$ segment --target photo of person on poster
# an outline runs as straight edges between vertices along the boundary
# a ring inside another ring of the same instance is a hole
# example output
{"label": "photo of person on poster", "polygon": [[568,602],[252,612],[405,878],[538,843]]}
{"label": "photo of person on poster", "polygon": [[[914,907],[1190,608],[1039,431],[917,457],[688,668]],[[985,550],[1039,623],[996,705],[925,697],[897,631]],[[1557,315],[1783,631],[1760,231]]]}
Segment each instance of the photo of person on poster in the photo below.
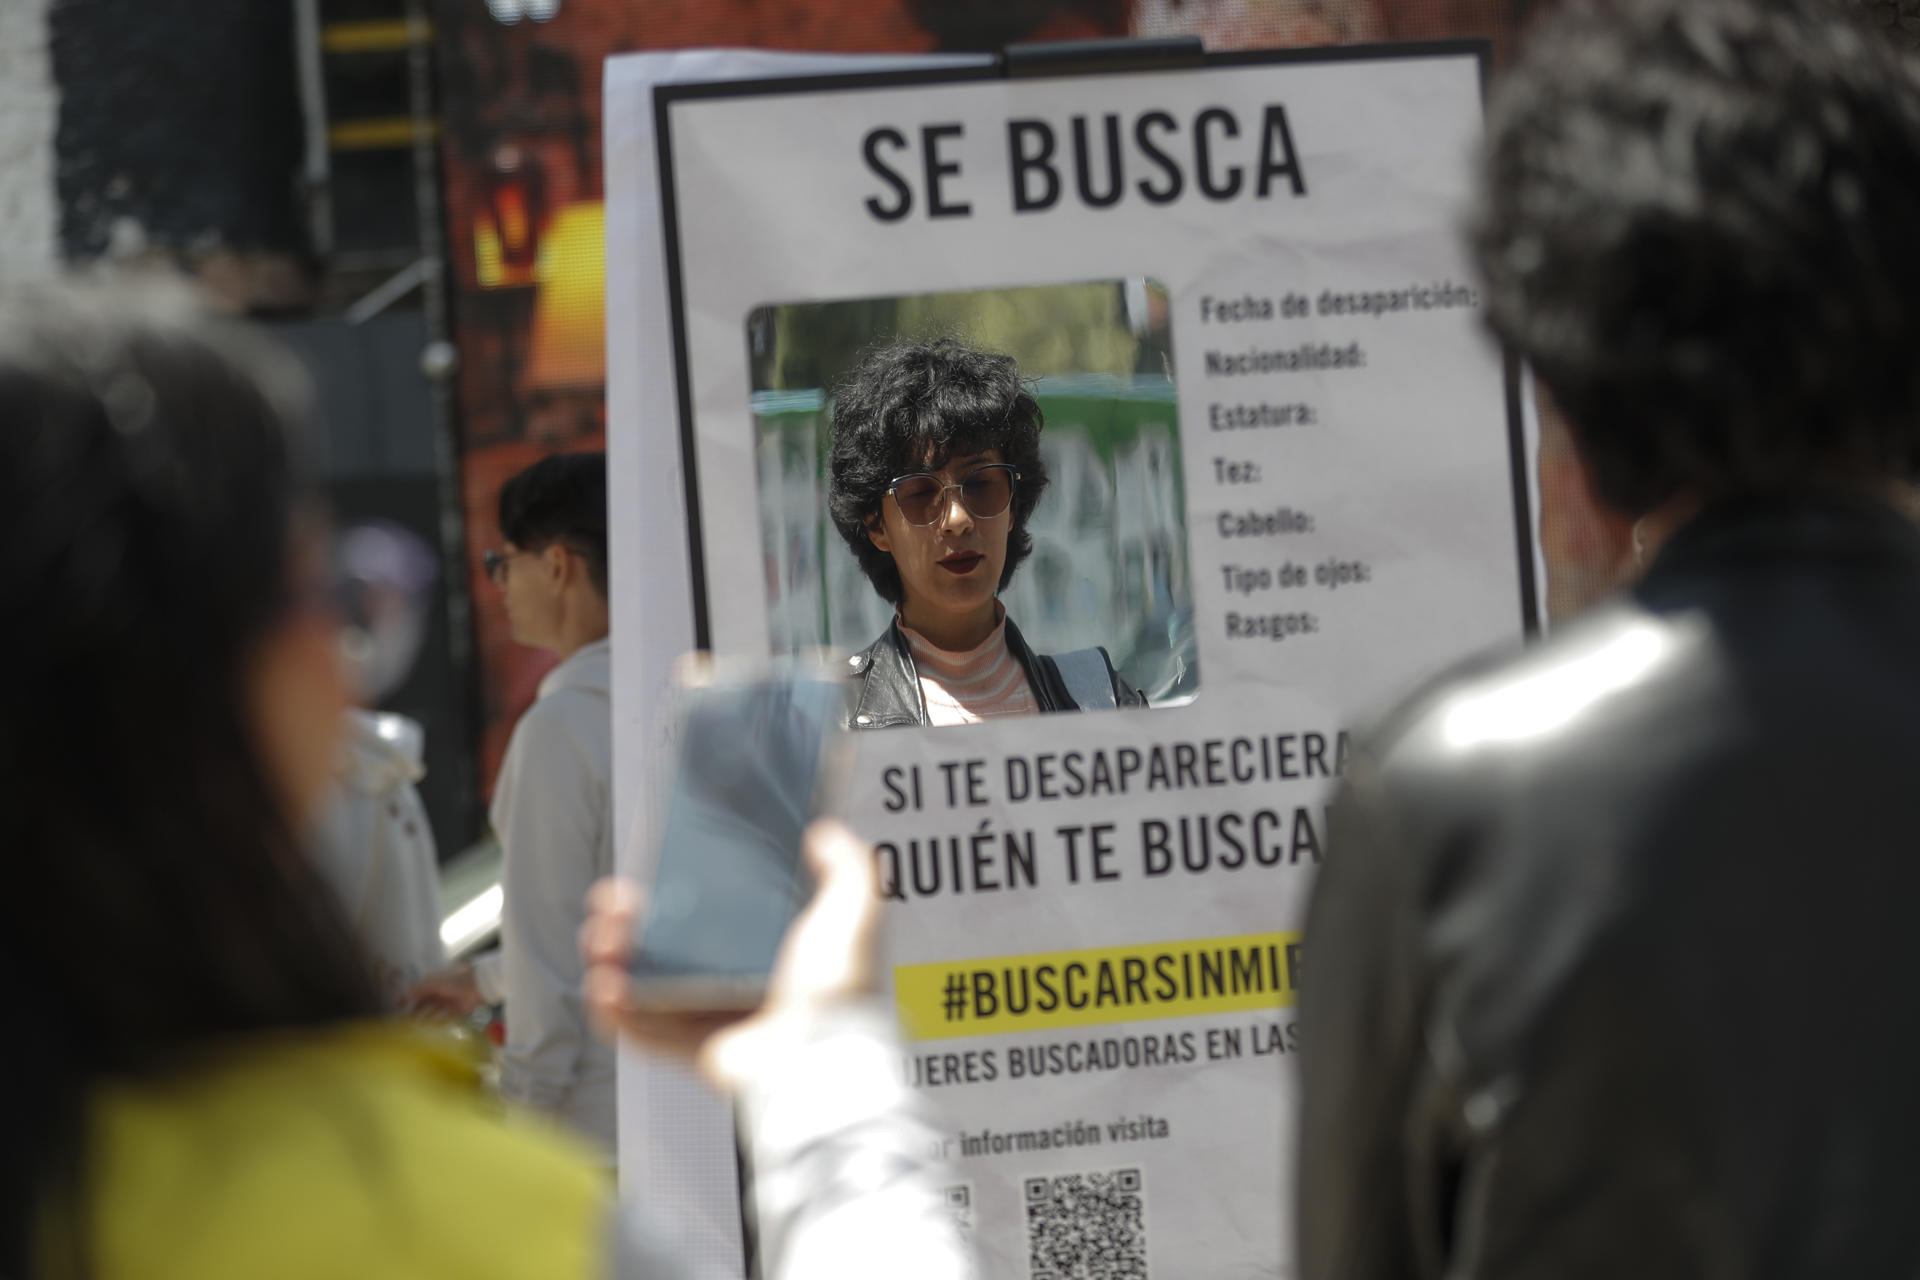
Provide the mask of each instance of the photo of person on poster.
{"label": "photo of person on poster", "polygon": [[998,597],[1033,548],[1026,526],[1050,481],[1038,444],[1044,416],[1011,357],[946,339],[895,342],[870,351],[839,386],[834,403],[827,509],[875,592],[896,608],[887,630],[849,663],[860,690],[849,702],[852,729],[958,724],[1029,714],[1144,706],[1148,700],[1115,671],[1104,646],[1046,656],[1030,649]]}

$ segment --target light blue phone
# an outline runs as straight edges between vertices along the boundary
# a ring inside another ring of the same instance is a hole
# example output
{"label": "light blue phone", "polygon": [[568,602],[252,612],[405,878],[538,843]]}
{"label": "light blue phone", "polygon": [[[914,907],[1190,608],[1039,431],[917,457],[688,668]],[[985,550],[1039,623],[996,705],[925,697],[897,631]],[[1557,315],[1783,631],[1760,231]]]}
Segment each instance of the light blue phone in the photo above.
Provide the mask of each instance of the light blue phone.
{"label": "light blue phone", "polygon": [[760,1002],[784,933],[813,890],[800,853],[801,835],[808,823],[832,806],[843,774],[846,682],[825,669],[788,662],[742,680],[705,682],[680,690],[676,758],[659,832],[652,882],[642,914],[632,966],[636,999],[684,1008],[751,1008]]}

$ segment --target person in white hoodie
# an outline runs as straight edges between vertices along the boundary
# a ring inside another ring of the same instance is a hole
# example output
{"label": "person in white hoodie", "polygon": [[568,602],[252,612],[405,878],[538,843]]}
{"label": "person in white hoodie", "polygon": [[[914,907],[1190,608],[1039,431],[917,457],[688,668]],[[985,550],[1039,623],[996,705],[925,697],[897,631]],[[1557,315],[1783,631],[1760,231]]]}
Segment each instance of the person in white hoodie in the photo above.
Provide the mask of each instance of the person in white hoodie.
{"label": "person in white hoodie", "polygon": [[374,977],[387,1004],[398,1005],[410,987],[447,964],[441,936],[441,915],[435,842],[424,806],[414,785],[424,776],[422,727],[416,722],[398,714],[350,708],[346,713],[340,762],[316,827],[313,849],[316,865],[332,889],[374,971]]}
{"label": "person in white hoodie", "polygon": [[582,963],[577,942],[589,886],[612,872],[609,620],[606,587],[606,485],[603,453],[551,456],[511,478],[500,492],[500,526],[506,545],[485,555],[486,570],[502,592],[515,641],[554,652],[562,659],[540,684],[537,699],[515,726],[495,787],[490,820],[503,852],[502,948],[474,963],[445,970],[414,986],[413,1006],[465,1016],[483,1002],[503,1005],[506,1037],[500,1061],[500,1090],[510,1100],[555,1115],[611,1154],[614,1138],[615,1067],[612,1049],[589,1032],[581,996]]}

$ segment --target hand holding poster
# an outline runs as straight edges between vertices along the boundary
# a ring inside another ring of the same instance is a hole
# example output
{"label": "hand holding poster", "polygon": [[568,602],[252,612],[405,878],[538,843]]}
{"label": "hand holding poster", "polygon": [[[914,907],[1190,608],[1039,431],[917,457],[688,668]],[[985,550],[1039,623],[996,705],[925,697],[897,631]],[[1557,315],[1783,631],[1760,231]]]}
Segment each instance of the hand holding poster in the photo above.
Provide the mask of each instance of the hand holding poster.
{"label": "hand holding poster", "polygon": [[[717,651],[757,653],[823,644],[849,651],[859,745],[849,817],[879,847],[909,1078],[944,1108],[955,1211],[972,1226],[987,1275],[1284,1274],[1289,1266],[1292,1004],[1305,958],[1297,931],[1352,724],[1416,677],[1531,624],[1532,594],[1519,426],[1500,354],[1479,334],[1476,297],[1455,241],[1480,114],[1481,49],[1438,47],[1211,58],[1205,68],[1017,80],[971,71],[661,89],[661,163],[697,637]],[[968,395],[886,397],[912,370]],[[866,398],[881,405],[871,435],[859,436]]]}

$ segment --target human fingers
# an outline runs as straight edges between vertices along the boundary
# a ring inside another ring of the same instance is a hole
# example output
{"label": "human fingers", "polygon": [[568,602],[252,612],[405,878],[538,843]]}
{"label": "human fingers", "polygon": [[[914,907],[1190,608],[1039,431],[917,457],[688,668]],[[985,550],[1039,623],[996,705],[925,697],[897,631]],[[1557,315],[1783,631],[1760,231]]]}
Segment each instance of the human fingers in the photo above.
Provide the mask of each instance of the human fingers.
{"label": "human fingers", "polygon": [[637,913],[641,899],[640,887],[632,880],[615,876],[608,876],[595,881],[588,890],[587,901],[589,909],[597,913]]}
{"label": "human fingers", "polygon": [[871,844],[838,819],[822,819],[811,825],[804,840],[807,856],[814,869],[819,889],[815,907],[820,923],[814,927],[841,933],[848,942],[846,981],[863,990],[872,986],[878,961],[876,944],[881,908],[878,861]]}
{"label": "human fingers", "polygon": [[624,966],[590,961],[582,979],[582,993],[589,1020],[604,1038],[611,1040],[618,1038],[623,1020],[631,1008],[628,996],[628,979]]}
{"label": "human fingers", "polygon": [[463,965],[424,976],[407,989],[401,999],[402,1008],[417,1012],[433,1012],[464,1016],[477,1008],[481,1001],[479,992],[470,967]]}
{"label": "human fingers", "polygon": [[817,879],[814,897],[793,924],[772,977],[769,1004],[773,1006],[834,1000],[872,990],[878,968],[877,937],[880,903],[873,848],[838,820],[822,819],[808,826],[802,846]]}
{"label": "human fingers", "polygon": [[697,1058],[714,1035],[739,1021],[738,1013],[690,1011],[642,1006],[634,1002],[625,970],[605,965],[590,969],[583,980],[583,993],[590,1020],[599,1033],[610,1040],[623,1040],[651,1051],[689,1060]]}
{"label": "human fingers", "polygon": [[625,880],[610,878],[595,882],[587,896],[588,911],[578,935],[581,954],[588,965],[607,964],[624,968],[632,949],[633,928],[639,914],[641,894],[637,885]]}

